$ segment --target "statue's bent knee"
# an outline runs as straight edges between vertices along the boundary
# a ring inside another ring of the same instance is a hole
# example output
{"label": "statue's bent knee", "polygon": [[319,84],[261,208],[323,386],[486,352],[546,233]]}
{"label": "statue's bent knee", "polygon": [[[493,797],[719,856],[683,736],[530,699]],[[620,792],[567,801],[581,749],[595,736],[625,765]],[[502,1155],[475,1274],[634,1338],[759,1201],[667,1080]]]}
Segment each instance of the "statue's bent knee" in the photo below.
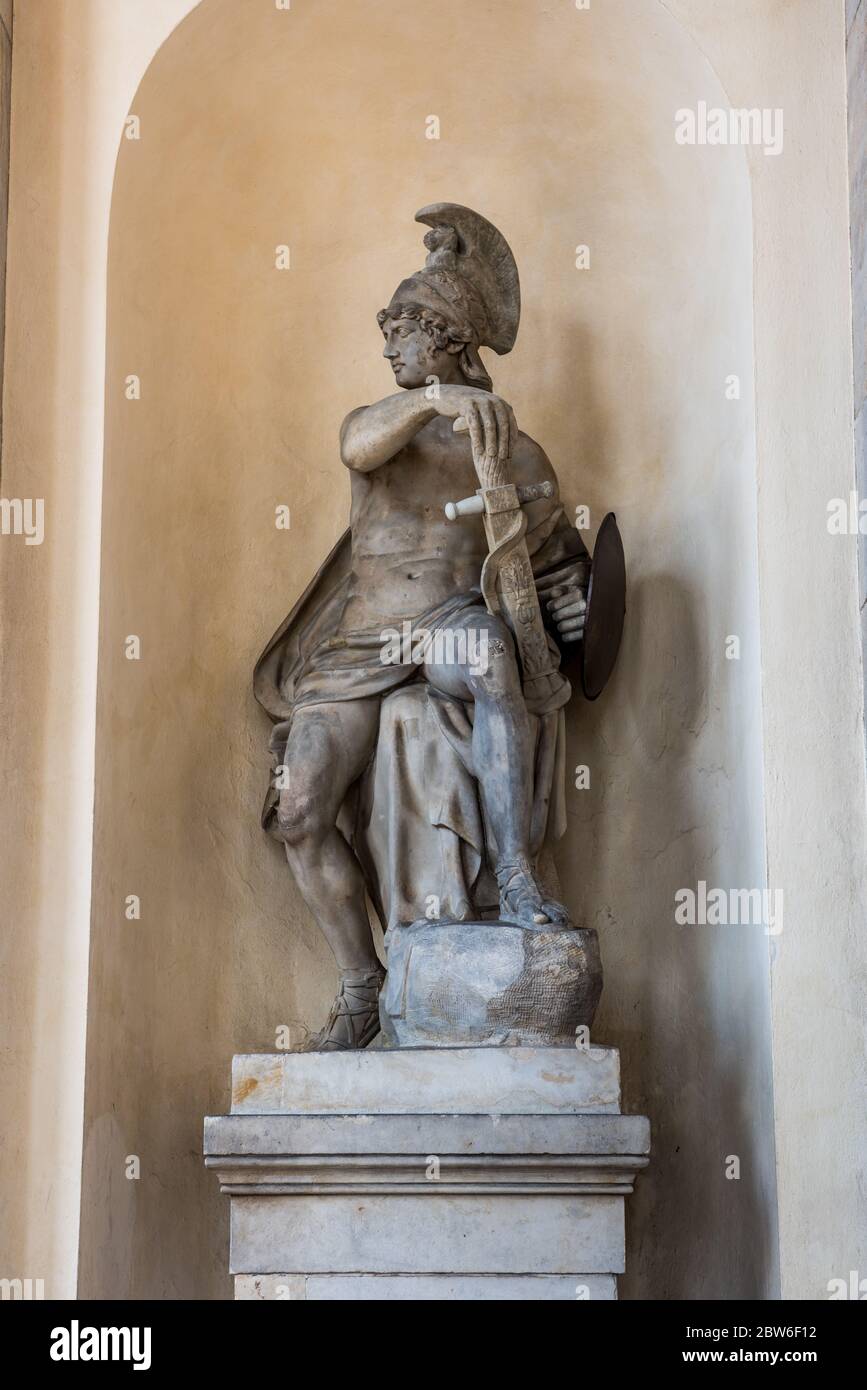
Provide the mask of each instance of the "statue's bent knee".
{"label": "statue's bent knee", "polygon": [[487,624],[484,642],[480,644],[479,662],[468,670],[468,683],[475,694],[492,695],[509,693],[521,689],[520,675],[514,641],[508,627],[498,619],[492,617]]}
{"label": "statue's bent knee", "polygon": [[327,829],[315,796],[310,792],[294,790],[290,793],[282,792],[277,810],[277,826],[281,837],[287,845],[294,847],[317,840],[325,833]]}

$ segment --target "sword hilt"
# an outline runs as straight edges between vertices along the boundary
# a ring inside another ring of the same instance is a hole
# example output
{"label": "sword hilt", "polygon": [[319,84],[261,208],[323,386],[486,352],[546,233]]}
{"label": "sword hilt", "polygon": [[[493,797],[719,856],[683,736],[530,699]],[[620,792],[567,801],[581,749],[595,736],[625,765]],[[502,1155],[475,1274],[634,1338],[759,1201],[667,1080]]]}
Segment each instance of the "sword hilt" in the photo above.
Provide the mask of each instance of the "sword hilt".
{"label": "sword hilt", "polygon": [[444,509],[447,519],[454,521],[460,516],[483,513],[485,509],[483,496],[479,492],[458,502],[447,502]]}
{"label": "sword hilt", "polygon": [[[447,502],[444,509],[447,519],[453,521],[464,515],[484,514],[485,510],[484,490],[480,489],[472,496],[456,502]],[[552,497],[554,493],[554,484],[548,481],[538,483],[517,485],[516,490],[519,503],[523,505],[533,501]]]}

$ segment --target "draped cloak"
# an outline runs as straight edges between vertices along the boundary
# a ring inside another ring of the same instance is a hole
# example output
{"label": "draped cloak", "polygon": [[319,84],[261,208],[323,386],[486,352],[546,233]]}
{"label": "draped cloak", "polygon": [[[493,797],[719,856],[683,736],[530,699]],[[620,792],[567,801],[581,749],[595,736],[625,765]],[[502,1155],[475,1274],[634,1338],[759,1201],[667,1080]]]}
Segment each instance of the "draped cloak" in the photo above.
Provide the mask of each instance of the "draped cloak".
{"label": "draped cloak", "polygon": [[[480,803],[472,756],[472,704],[440,694],[420,677],[419,666],[382,663],[382,630],[349,633],[339,630],[352,579],[351,532],[346,530],[260,656],[254,671],[254,695],[274,723],[270,743],[274,769],[261,816],[264,829],[275,834],[279,789],[275,781],[295,711],[310,705],[380,695],[380,725],[376,747],[366,770],[346,796],[337,825],[360,862],[371,899],[384,928],[436,915],[441,920],[477,920],[497,915],[498,893],[491,865],[495,846]],[[565,829],[565,727],[563,709],[530,715],[535,739],[531,848],[549,892],[557,889],[549,848]],[[538,587],[568,562],[587,558],[587,549],[559,506],[525,537]],[[478,589],[457,596],[413,620],[413,627],[435,631],[484,603]]]}

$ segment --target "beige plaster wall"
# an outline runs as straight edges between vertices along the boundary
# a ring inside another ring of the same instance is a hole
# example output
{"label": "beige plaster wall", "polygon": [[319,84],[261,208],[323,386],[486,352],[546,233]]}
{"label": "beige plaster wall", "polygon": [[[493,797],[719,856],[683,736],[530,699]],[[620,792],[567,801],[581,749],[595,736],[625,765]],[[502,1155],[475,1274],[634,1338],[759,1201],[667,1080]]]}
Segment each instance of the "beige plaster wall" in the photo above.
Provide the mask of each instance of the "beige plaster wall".
{"label": "beige plaster wall", "polygon": [[[849,160],[853,321],[853,372],[857,486],[860,499],[867,497],[867,8],[862,0],[847,0],[847,51]],[[859,560],[859,593],[862,629],[862,654],[867,652],[867,535],[861,537]]]}
{"label": "beige plaster wall", "polygon": [[[8,218],[9,154],[11,111],[12,41],[12,0],[5,0],[0,5],[0,382],[2,382],[2,365],[5,328],[5,301],[6,245]],[[2,401],[0,401],[0,440],[2,440]]]}
{"label": "beige plaster wall", "polygon": [[734,105],[782,107],[786,116],[785,150],[776,160],[750,151],[755,245],[756,417],[758,451],[763,737],[768,882],[785,893],[785,929],[771,949],[773,1068],[782,1297],[825,1299],[829,1280],[867,1267],[867,1214],[862,1195],[867,1183],[867,1053],[864,1024],[867,989],[867,876],[864,851],[867,836],[856,535],[828,535],[827,504],[855,489],[846,133],[845,7],[842,0],[766,4],[758,15],[754,0],[729,0],[725,6],[705,5],[702,0],[668,0],[668,8],[688,25],[719,73]]}
{"label": "beige plaster wall", "polygon": [[[601,929],[608,982],[598,1035],[623,1045],[630,1106],[648,1110],[658,1128],[661,1161],[633,1206],[630,1290],[636,1296],[762,1295],[774,1285],[773,1161],[766,939],[759,929],[682,929],[673,924],[674,889],[705,876],[724,886],[763,886],[753,415],[751,213],[746,161],[741,151],[683,151],[672,138],[675,107],[722,91],[690,37],[655,4],[613,4],[591,15],[513,5],[443,3],[433,34],[423,10],[327,3],[286,12],[213,0],[196,10],[157,57],[133,103],[143,138],[123,144],[114,196],[111,243],[91,980],[81,1268],[83,1293],[175,1296],[225,1291],[225,1210],[198,1157],[200,1114],[223,1107],[231,1053],[272,1048],[279,1023],[320,1021],[334,987],[333,968],[275,847],[258,830],[268,731],[248,692],[254,657],[346,523],[349,482],[336,454],[337,429],[346,410],[392,389],[374,316],[399,278],[422,262],[414,208],[441,197],[476,205],[507,232],[522,270],[525,310],[517,351],[495,367],[495,382],[556,463],[569,504],[588,503],[594,526],[615,505],[631,556],[631,624],[611,696],[570,714],[570,761],[591,766],[591,791],[570,792],[571,826],[560,857],[569,904]],[[739,1185],[724,1178],[724,1155],[741,1153],[747,1169]],[[694,1235],[677,1257],[669,1234],[679,1219]],[[141,895],[141,922],[124,922],[124,898]],[[741,636],[741,662],[724,660],[726,634]],[[275,246],[291,245],[292,271],[275,270]],[[291,532],[275,530],[276,504],[292,507]],[[123,658],[128,634],[142,638],[141,662]],[[125,1179],[125,1155],[141,1156],[142,1180]],[[740,402],[724,396],[730,371],[744,380]],[[575,269],[575,245],[591,246],[591,270]],[[141,401],[125,399],[128,374],[141,377]],[[427,115],[440,116],[441,140],[425,140]],[[491,53],[483,89],[476,81],[478,53]]]}
{"label": "beige plaster wall", "polygon": [[148,61],[189,5],[189,0],[28,0],[15,7],[16,54],[13,72],[3,457],[3,496],[44,500],[46,536],[42,546],[25,546],[19,536],[0,540],[0,702],[4,731],[0,746],[3,794],[0,804],[0,880],[3,884],[0,1104],[4,1118],[0,1140],[0,1228],[3,1232],[4,1277],[44,1278],[47,1297],[73,1295],[77,1277],[88,957],[104,387],[105,295],[109,210],[119,134],[132,95]]}

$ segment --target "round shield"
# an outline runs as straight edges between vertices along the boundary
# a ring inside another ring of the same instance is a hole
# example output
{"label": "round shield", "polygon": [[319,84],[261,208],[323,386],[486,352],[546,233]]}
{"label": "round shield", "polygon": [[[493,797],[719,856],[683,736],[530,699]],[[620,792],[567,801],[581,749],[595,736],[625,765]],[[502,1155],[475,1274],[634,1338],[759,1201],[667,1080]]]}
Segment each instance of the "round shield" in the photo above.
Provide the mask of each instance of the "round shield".
{"label": "round shield", "polygon": [[620,646],[625,613],[626,579],[623,544],[614,513],[609,512],[600,526],[592,559],[581,660],[581,679],[585,697],[594,701],[604,688],[614,667]]}

